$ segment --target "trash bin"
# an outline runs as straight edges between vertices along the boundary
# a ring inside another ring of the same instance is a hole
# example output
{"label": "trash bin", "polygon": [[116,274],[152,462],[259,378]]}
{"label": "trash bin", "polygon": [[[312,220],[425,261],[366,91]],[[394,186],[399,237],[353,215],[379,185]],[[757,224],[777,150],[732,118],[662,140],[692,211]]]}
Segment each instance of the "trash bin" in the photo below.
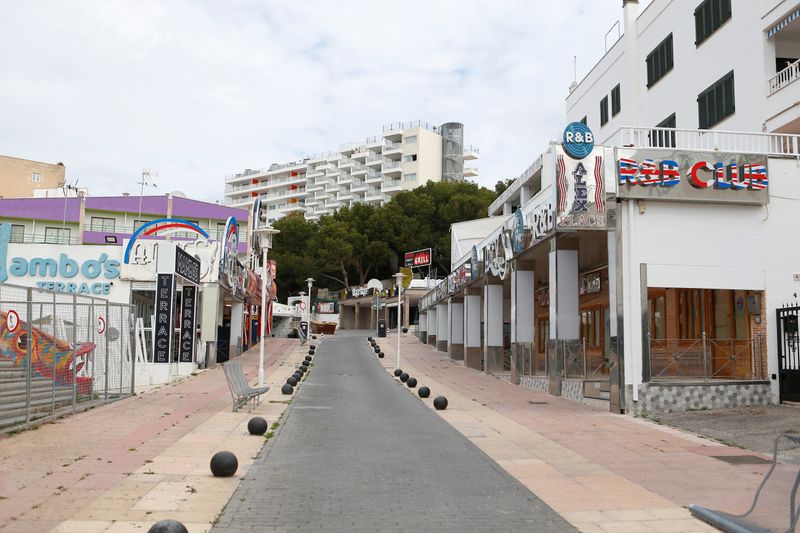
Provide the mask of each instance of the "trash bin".
{"label": "trash bin", "polygon": [[386,337],[387,335],[386,320],[382,319],[378,319],[378,331],[377,336],[380,337]]}
{"label": "trash bin", "polygon": [[307,339],[308,337],[309,327],[308,322],[304,321],[300,321],[300,331],[301,329],[300,335],[301,339]]}

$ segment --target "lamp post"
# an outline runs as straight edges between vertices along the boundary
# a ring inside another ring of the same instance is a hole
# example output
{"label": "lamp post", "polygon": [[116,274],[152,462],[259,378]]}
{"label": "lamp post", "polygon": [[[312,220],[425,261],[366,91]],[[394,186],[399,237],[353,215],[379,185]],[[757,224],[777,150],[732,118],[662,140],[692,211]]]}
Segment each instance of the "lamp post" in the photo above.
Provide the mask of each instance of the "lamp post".
{"label": "lamp post", "polygon": [[312,285],[315,280],[310,277],[305,280],[308,286],[308,301],[306,309],[307,315],[307,321],[309,325],[309,333],[311,329],[310,323],[311,317],[311,297]]}
{"label": "lamp post", "polygon": [[405,276],[403,273],[399,272],[394,275],[396,279],[397,293],[397,364],[396,368],[400,369],[400,337],[402,326],[402,315],[401,294],[402,282]]}
{"label": "lamp post", "polygon": [[264,384],[264,369],[265,347],[267,313],[267,284],[272,282],[271,275],[268,275],[268,251],[271,247],[272,240],[272,236],[281,232],[273,228],[268,223],[262,226],[253,230],[254,233],[259,236],[259,241],[262,251],[262,274],[261,307],[259,357],[258,383],[261,388]]}

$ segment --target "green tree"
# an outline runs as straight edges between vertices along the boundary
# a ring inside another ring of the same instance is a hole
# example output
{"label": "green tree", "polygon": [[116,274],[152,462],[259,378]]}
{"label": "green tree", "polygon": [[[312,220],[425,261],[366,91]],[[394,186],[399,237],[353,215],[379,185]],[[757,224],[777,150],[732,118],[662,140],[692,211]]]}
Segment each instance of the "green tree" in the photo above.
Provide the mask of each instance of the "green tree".
{"label": "green tree", "polygon": [[508,178],[504,180],[499,180],[495,185],[494,190],[497,196],[501,195],[515,180],[514,178]]}

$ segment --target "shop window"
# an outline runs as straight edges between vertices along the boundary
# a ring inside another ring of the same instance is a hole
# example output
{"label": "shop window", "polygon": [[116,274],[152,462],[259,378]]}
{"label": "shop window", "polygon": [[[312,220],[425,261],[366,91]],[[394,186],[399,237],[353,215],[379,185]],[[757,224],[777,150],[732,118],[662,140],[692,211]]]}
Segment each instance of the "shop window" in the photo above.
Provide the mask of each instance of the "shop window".
{"label": "shop window", "polygon": [[45,229],[45,244],[69,244],[71,236],[71,228],[47,227]]}
{"label": "shop window", "polygon": [[742,340],[750,337],[747,303],[747,296],[745,291],[719,290],[713,290],[714,339],[733,339]]}
{"label": "shop window", "polygon": [[538,321],[538,330],[537,334],[538,344],[538,351],[542,353],[546,352],[547,343],[550,337],[549,326],[549,319],[543,319]]}
{"label": "shop window", "polygon": [[649,332],[651,340],[664,340],[666,337],[666,296],[664,292],[660,294],[656,295],[649,299],[649,306],[650,328]]}
{"label": "shop window", "polygon": [[651,87],[672,70],[674,65],[673,48],[673,37],[671,32],[646,58],[647,78],[647,88]]}
{"label": "shop window", "polygon": [[688,340],[693,340],[700,339],[705,329],[703,326],[703,291],[700,289],[680,289],[677,291],[678,321],[678,335],[679,339]]}
{"label": "shop window", "polygon": [[603,307],[598,306],[581,311],[581,338],[586,344],[587,349],[603,348],[605,341],[605,315]]}
{"label": "shop window", "polygon": [[23,243],[24,241],[25,226],[17,224],[11,224],[11,230],[10,241],[8,242],[15,243]]}
{"label": "shop window", "polygon": [[600,119],[601,127],[605,125],[609,121],[608,112],[608,96],[605,96],[600,102]]}
{"label": "shop window", "polygon": [[731,71],[698,95],[699,129],[705,129],[711,128],[729,116],[735,113],[734,72]]}
{"label": "shop window", "polygon": [[620,84],[618,84],[612,89],[611,96],[611,104],[612,116],[616,116],[621,110],[621,101]]}
{"label": "shop window", "polygon": [[717,30],[725,22],[731,18],[731,0],[704,0],[694,11],[696,35],[695,45],[698,46]]}
{"label": "shop window", "polygon": [[111,233],[115,231],[115,219],[113,218],[100,217],[92,216],[90,222],[90,231]]}

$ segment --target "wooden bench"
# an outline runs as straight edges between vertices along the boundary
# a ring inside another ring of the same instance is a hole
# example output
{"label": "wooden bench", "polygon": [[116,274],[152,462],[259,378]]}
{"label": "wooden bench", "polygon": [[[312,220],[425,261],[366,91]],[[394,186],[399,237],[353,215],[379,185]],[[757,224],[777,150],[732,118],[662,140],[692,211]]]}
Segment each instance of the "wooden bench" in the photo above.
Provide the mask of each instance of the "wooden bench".
{"label": "wooden bench", "polygon": [[237,412],[239,407],[253,399],[257,405],[259,396],[265,393],[269,390],[269,386],[253,388],[249,386],[242,368],[241,361],[237,358],[223,363],[223,368],[225,375],[233,400],[233,412]]}
{"label": "wooden bench", "polygon": [[733,514],[692,504],[687,507],[695,517],[725,532],[736,533],[770,533],[775,531],[795,532],[800,514],[797,497],[800,484],[800,436],[784,433],[777,438],[774,445],[772,465],[759,485],[749,509],[744,514]]}

